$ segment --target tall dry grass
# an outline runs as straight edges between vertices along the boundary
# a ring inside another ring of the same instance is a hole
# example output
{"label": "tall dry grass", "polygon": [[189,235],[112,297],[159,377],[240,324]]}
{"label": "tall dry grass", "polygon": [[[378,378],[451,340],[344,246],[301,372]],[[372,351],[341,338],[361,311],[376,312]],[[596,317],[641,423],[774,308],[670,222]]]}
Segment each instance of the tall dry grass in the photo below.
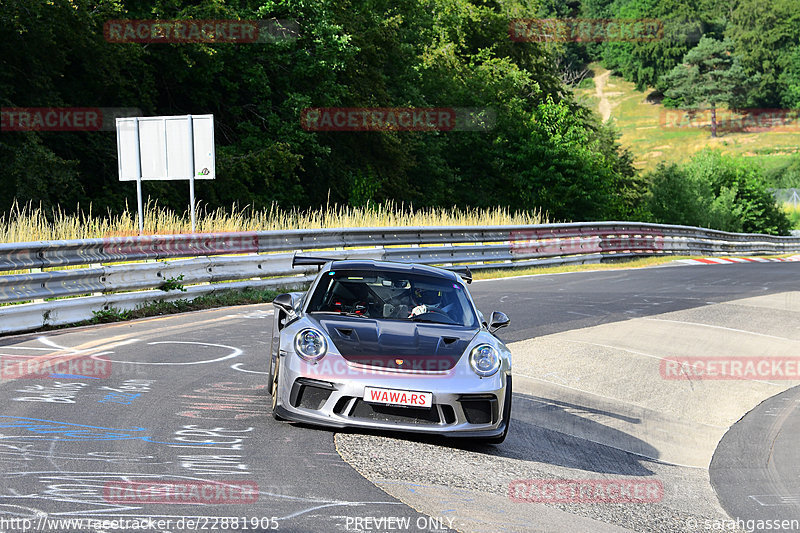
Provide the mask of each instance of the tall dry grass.
{"label": "tall dry grass", "polygon": [[[538,211],[527,213],[511,212],[504,208],[479,209],[433,208],[416,209],[411,205],[388,202],[361,207],[331,205],[315,210],[283,209],[274,205],[262,210],[233,207],[229,210],[219,209],[209,211],[198,209],[196,220],[197,232],[226,232],[349,227],[433,226],[477,226],[545,223],[547,218]],[[47,212],[40,206],[15,204],[8,214],[0,215],[0,242],[27,242],[32,241],[92,238],[138,234],[138,214],[128,209],[119,214],[96,214],[91,205],[86,211],[79,207],[76,214],[69,214],[59,208]],[[191,223],[188,211],[181,214],[148,202],[144,210],[144,234],[174,234],[191,232]]]}

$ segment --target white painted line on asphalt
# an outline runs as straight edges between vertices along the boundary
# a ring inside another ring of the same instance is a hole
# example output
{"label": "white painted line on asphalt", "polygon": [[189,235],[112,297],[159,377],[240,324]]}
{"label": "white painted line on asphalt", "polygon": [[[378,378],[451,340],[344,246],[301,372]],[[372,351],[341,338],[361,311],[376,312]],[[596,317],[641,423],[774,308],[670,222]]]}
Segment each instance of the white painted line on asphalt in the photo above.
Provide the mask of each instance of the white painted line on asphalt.
{"label": "white painted line on asphalt", "polygon": [[[296,512],[286,516],[277,518],[278,521],[290,519],[314,511],[324,508],[338,506],[344,506],[353,507],[374,504],[403,505],[406,505],[401,502],[337,502],[335,503],[329,503],[316,506]],[[338,518],[335,516],[331,516],[331,518]]]}
{"label": "white painted line on asphalt", "polygon": [[268,372],[256,371],[242,369],[241,366],[244,363],[236,363],[230,366],[234,369],[241,372],[259,374],[268,375]]}
{"label": "white painted line on asphalt", "polygon": [[770,338],[792,342],[800,342],[796,339],[787,338],[745,330],[701,323],[685,321],[665,319],[646,317],[641,317],[642,320],[676,323],[688,325],[692,325],[710,328],[719,329],[735,332]]}
{"label": "white painted line on asphalt", "polygon": [[[96,512],[92,511],[90,516],[103,516],[129,518],[151,518],[196,519],[200,518],[219,519],[219,515],[196,515],[146,514],[128,513]],[[373,501],[371,502],[333,502],[323,505],[303,510],[284,517],[277,518],[278,521],[283,520],[304,514],[318,508],[334,506],[348,506],[385,505],[406,505],[398,501]],[[294,501],[307,501],[311,502],[315,501],[314,499],[262,492],[260,495],[267,495]],[[85,511],[75,511],[73,512],[62,512],[50,513],[51,516],[68,516],[75,515]],[[134,509],[132,506],[125,509]],[[326,501],[324,500],[315,500],[318,501]]]}
{"label": "white painted line on asphalt", "polygon": [[94,351],[101,347],[106,350],[112,348],[124,346],[139,342],[139,339],[128,339],[117,342],[113,342],[110,344],[104,344],[81,350],[71,347],[60,346],[47,337],[38,337],[37,340],[44,344],[60,351],[66,351],[75,355],[80,354],[89,353]]}
{"label": "white painted line on asphalt", "polygon": [[582,316],[591,317],[596,316],[598,315],[592,314],[584,313],[573,311],[566,311],[567,313]]}
{"label": "white painted line on asphalt", "polygon": [[232,353],[215,359],[187,362],[153,362],[131,361],[123,361],[108,359],[104,359],[113,363],[126,364],[157,365],[194,365],[218,362],[237,357],[243,353],[243,350],[235,347],[224,345],[200,342],[182,341],[156,341],[147,343],[148,345],[169,344],[181,344],[207,346],[217,347],[232,350]]}
{"label": "white painted line on asphalt", "polygon": [[755,501],[761,506],[795,506],[800,504],[800,495],[788,495],[768,494],[766,495],[749,495],[749,497]]}
{"label": "white painted line on asphalt", "polygon": [[619,347],[605,344],[578,340],[562,339],[566,342],[590,345],[600,347],[609,348],[609,349],[622,351],[660,360],[669,358],[667,356],[662,357],[655,355]]}
{"label": "white painted line on asphalt", "polygon": [[29,350],[46,351],[53,351],[49,348],[30,347],[24,346],[3,346],[3,349],[25,349]]}
{"label": "white painted line on asphalt", "polygon": [[[584,341],[564,339],[565,342],[569,342],[589,345],[627,352],[630,353],[643,356],[661,360],[674,360],[673,358],[682,356],[659,356],[615,346]],[[742,378],[741,381],[749,381],[773,385],[778,384],[773,381],[746,378]]]}
{"label": "white painted line on asphalt", "polygon": [[226,315],[222,318],[237,318],[256,319],[260,319],[268,317],[274,315],[274,310],[256,310],[254,311],[249,311],[243,312]]}

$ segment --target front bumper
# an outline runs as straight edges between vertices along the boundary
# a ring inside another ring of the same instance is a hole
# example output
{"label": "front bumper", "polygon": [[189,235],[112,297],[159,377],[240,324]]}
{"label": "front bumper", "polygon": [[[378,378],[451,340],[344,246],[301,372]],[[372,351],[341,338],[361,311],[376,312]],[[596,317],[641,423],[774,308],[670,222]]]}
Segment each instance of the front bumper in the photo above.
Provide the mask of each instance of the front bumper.
{"label": "front bumper", "polygon": [[[433,434],[455,437],[494,437],[502,435],[506,425],[502,419],[506,398],[505,393],[510,371],[503,369],[491,377],[481,378],[473,373],[464,357],[453,369],[445,372],[410,373],[363,367],[349,364],[340,356],[332,354],[323,359],[322,364],[311,365],[300,360],[295,354],[281,354],[280,391],[276,413],[284,419],[336,428],[347,427]],[[387,406],[363,401],[366,386],[388,389],[429,392],[433,394],[433,406],[429,408]]]}

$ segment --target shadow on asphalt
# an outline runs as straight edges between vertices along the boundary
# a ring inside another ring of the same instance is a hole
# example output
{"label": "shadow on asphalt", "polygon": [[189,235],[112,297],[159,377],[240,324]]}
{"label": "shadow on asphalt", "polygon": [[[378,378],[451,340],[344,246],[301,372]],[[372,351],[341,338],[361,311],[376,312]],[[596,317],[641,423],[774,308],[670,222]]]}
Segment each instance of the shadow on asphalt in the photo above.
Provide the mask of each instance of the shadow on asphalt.
{"label": "shadow on asphalt", "polygon": [[[293,422],[291,424],[309,431],[370,435],[422,443],[494,456],[542,463],[596,473],[630,476],[651,476],[655,473],[644,465],[657,462],[645,456],[658,457],[658,451],[647,443],[622,431],[573,413],[575,410],[624,420],[630,423],[640,423],[636,419],[605,411],[518,394],[514,394],[511,427],[504,443],[497,445],[486,444],[472,439],[461,439],[434,435],[362,429],[358,428],[334,429]],[[603,434],[605,438],[622,443],[629,448],[641,450],[643,455],[634,454],[623,450],[536,425],[536,413],[547,409],[547,419],[560,418],[561,427],[579,426],[584,434]]]}

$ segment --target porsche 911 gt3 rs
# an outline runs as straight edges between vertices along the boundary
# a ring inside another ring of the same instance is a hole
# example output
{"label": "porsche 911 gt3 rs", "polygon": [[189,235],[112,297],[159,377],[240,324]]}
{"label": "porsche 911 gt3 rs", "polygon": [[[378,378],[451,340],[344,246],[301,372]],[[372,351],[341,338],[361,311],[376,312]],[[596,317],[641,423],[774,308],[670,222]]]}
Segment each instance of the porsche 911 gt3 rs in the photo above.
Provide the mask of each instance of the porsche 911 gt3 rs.
{"label": "porsche 911 gt3 rs", "polygon": [[475,305],[466,285],[471,279],[443,269],[421,265],[365,260],[332,260],[296,257],[296,264],[317,264],[321,269],[307,292],[282,294],[273,301],[275,309],[269,372],[274,417],[281,419],[340,428],[351,427],[440,434],[455,437],[471,437],[498,444],[506,438],[511,415],[511,352],[493,333],[510,322],[505,313],[493,312],[488,323]]}

